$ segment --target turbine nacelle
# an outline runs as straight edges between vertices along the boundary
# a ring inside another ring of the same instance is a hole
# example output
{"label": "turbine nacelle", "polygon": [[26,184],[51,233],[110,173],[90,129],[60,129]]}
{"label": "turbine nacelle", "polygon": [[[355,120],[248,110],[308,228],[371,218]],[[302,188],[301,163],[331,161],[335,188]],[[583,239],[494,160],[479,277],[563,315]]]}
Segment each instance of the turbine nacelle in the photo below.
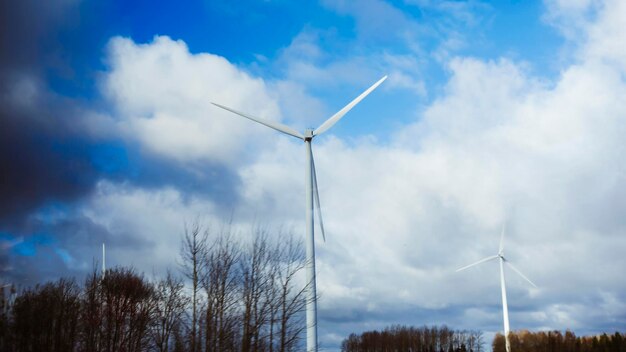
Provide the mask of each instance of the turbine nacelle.
{"label": "turbine nacelle", "polygon": [[304,140],[307,141],[311,141],[315,135],[314,134],[314,130],[311,128],[309,128],[305,130],[304,135]]}
{"label": "turbine nacelle", "polygon": [[533,287],[537,287],[531,280],[526,277],[523,273],[513,266],[513,265],[504,255],[503,241],[504,235],[504,226],[503,228],[500,243],[498,254],[490,256],[468,265],[460,268],[455,271],[459,272],[464,270],[482,263],[490,261],[496,259],[500,259],[513,270],[525,280],[530,283]]}

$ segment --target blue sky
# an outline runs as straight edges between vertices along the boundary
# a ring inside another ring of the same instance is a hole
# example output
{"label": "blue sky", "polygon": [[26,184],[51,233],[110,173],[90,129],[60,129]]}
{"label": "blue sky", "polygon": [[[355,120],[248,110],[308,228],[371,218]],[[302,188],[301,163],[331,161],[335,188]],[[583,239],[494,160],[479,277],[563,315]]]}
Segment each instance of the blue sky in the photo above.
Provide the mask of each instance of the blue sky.
{"label": "blue sky", "polygon": [[571,329],[580,334],[623,329],[626,323],[626,288],[618,269],[626,267],[625,177],[623,136],[626,131],[626,38],[626,6],[618,1],[378,1],[196,1],[186,2],[57,0],[43,4],[31,1],[1,5],[0,70],[0,163],[2,170],[0,221],[2,279],[27,285],[66,275],[84,275],[99,256],[100,243],[107,242],[111,265],[133,265],[146,272],[161,273],[175,264],[184,223],[199,218],[208,224],[230,220],[244,233],[261,219],[270,226],[292,228],[295,235],[302,235],[304,197],[302,144],[212,107],[211,100],[301,129],[317,126],[385,74],[390,78],[314,144],[328,243],[317,242],[321,345],[333,351],[347,334],[394,324],[447,324],[453,328],[482,329],[488,338],[501,329],[497,268],[487,265],[457,275],[454,269],[495,253],[501,224],[507,224],[506,253],[540,288],[531,288],[509,272],[509,296],[512,329]]}

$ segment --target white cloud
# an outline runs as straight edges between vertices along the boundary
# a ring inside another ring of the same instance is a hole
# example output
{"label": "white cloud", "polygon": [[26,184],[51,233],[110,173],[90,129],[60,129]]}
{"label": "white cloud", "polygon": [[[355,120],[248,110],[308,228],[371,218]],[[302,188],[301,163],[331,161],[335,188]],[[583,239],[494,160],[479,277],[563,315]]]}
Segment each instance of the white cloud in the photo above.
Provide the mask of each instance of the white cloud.
{"label": "white cloud", "polygon": [[[107,248],[107,263],[111,266],[130,266],[138,268],[148,274],[154,272],[159,275],[163,274],[166,268],[176,270],[184,224],[193,224],[196,220],[205,225],[218,223],[214,215],[216,205],[209,200],[191,196],[186,196],[176,189],[169,187],[158,189],[142,189],[123,184],[102,181],[97,184],[96,192],[83,207],[82,213],[95,224],[103,227],[111,237],[104,240],[110,244]],[[111,245],[112,243],[125,245]]]}
{"label": "white cloud", "polygon": [[585,59],[604,62],[619,67],[622,72],[626,71],[626,39],[622,32],[626,25],[626,3],[619,1],[608,1],[599,12],[597,21],[591,24],[588,29],[589,41],[582,47],[581,56]]}
{"label": "white cloud", "polygon": [[129,39],[116,37],[110,41],[108,55],[109,72],[105,76],[102,84],[104,91],[114,106],[119,127],[129,139],[136,140],[148,150],[159,155],[183,161],[206,160],[218,161],[229,164],[238,159],[242,150],[242,140],[248,140],[252,134],[264,133],[248,123],[211,105],[212,101],[268,119],[281,119],[276,102],[268,95],[264,81],[247,74],[221,57],[209,54],[191,54],[183,41],[174,41],[167,37],[156,37],[150,44],[137,44]]}

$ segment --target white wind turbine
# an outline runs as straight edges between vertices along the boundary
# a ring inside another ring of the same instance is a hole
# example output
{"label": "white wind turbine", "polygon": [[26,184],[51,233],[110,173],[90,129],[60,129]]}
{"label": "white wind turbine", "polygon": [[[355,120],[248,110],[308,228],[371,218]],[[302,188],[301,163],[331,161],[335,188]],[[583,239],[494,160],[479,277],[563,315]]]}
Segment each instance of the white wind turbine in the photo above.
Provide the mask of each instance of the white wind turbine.
{"label": "white wind turbine", "polygon": [[350,103],[333,115],[315,130],[308,128],[302,134],[291,128],[280,123],[257,118],[213,102],[212,104],[236,114],[286,134],[303,140],[305,145],[306,170],[305,174],[306,186],[306,209],[305,213],[306,227],[306,273],[307,287],[306,310],[307,334],[307,352],[317,352],[317,307],[315,267],[313,196],[316,204],[320,227],[324,241],[325,235],[321,213],[314,161],[311,146],[311,142],[314,137],[323,133],[329,129],[357,104],[383,82],[388,76],[384,76]]}
{"label": "white wind turbine", "polygon": [[503,248],[503,242],[505,230],[504,225],[501,234],[499,249],[498,254],[485,258],[474,263],[455,270],[458,272],[479,264],[496,259],[499,259],[501,292],[502,298],[503,312],[504,330],[506,351],[510,352],[509,330],[509,321],[507,300],[504,273],[504,264],[506,264],[513,270],[534,287],[537,287],[532,281],[511,264],[511,262],[504,257]]}

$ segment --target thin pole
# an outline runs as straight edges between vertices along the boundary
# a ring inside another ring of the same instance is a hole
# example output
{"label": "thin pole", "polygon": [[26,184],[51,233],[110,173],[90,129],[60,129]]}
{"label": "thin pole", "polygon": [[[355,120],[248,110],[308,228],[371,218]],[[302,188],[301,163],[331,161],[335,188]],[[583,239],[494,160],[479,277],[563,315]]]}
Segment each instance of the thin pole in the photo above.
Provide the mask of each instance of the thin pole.
{"label": "thin pole", "polygon": [[105,253],[105,243],[102,243],[102,275],[103,279],[105,277],[106,267],[105,262],[106,258]]}
{"label": "thin pole", "polygon": [[317,321],[316,288],[315,265],[314,233],[313,212],[313,197],[311,147],[311,137],[306,136],[313,133],[309,130],[307,130],[305,141],[306,157],[306,214],[305,218],[306,222],[306,278],[307,282],[306,309],[307,335],[307,352],[317,352]]}
{"label": "thin pole", "polygon": [[500,268],[501,291],[502,295],[503,312],[504,328],[505,340],[506,352],[510,352],[509,329],[509,322],[508,309],[506,293],[504,273],[504,269],[503,265],[505,260],[501,257],[499,258]]}

